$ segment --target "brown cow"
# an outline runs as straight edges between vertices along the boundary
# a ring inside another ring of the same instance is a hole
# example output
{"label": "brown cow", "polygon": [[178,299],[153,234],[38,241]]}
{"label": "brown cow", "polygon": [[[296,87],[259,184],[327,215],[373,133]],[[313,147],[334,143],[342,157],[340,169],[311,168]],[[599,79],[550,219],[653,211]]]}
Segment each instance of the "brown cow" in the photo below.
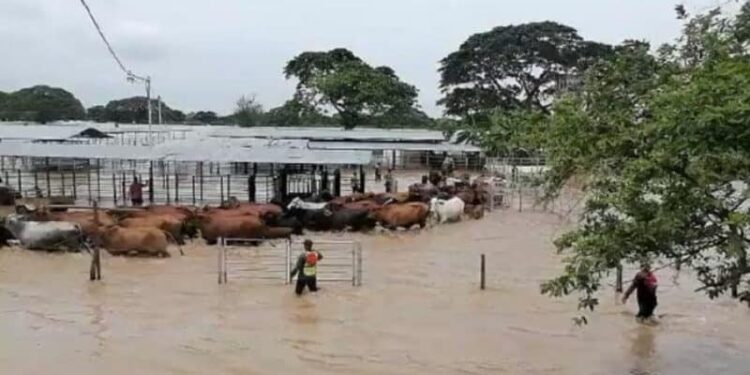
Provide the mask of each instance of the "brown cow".
{"label": "brown cow", "polygon": [[144,214],[168,215],[173,217],[183,222],[195,216],[195,212],[190,208],[182,206],[176,206],[167,205],[163,206],[148,206],[145,211],[140,211]]}
{"label": "brown cow", "polygon": [[215,244],[218,238],[258,238],[264,233],[265,225],[261,219],[254,215],[238,216],[209,215],[201,214],[199,217],[199,228],[202,236],[209,245]]}
{"label": "brown cow", "polygon": [[421,228],[425,228],[429,210],[428,205],[420,202],[412,202],[403,204],[392,204],[384,206],[372,212],[370,216],[386,228],[393,229],[400,227],[407,229],[411,228],[414,224],[419,224]]}
{"label": "brown cow", "polygon": [[52,212],[44,210],[33,213],[32,217],[34,221],[59,221],[70,222],[78,224],[85,235],[91,237],[96,235],[99,227],[100,226],[108,227],[116,224],[114,217],[105,212],[99,211],[99,224],[95,223],[93,211],[80,211]]}
{"label": "brown cow", "polygon": [[179,245],[183,245],[184,243],[182,232],[183,228],[183,222],[175,217],[165,214],[161,215],[155,214],[148,216],[127,218],[120,221],[120,226],[127,228],[142,228],[147,227],[160,229],[169,233],[173,236]]}
{"label": "brown cow", "polygon": [[157,228],[125,228],[117,226],[112,226],[101,231],[102,246],[112,255],[126,255],[134,253],[139,253],[167,257],[171,256],[167,250],[169,242],[169,234]]}

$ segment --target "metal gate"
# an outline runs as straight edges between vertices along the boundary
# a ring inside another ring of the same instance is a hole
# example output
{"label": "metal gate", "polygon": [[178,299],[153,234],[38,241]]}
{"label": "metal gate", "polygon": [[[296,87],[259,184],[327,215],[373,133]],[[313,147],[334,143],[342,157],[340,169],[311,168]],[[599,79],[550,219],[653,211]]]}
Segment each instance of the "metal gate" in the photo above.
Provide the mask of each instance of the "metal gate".
{"label": "metal gate", "polygon": [[[219,240],[218,263],[218,284],[224,284],[228,282],[229,277],[247,279],[283,281],[287,284],[291,283],[290,273],[303,251],[303,240],[277,240],[228,238]],[[362,281],[362,254],[361,243],[354,241],[330,240],[314,240],[314,249],[320,252],[323,256],[317,267],[318,273],[317,280],[325,282],[351,282],[353,286],[360,286]]]}

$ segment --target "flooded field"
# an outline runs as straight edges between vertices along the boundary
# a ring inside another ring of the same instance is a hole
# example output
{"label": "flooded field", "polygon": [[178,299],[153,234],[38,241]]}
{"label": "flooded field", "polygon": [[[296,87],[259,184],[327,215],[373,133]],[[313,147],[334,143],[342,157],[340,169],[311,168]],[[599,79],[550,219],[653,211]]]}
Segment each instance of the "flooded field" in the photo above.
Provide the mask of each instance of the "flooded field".
{"label": "flooded field", "polygon": [[[572,324],[576,303],[575,298],[552,300],[539,294],[539,282],[553,275],[560,266],[550,241],[562,229],[559,217],[545,213],[496,211],[481,221],[470,221],[410,233],[324,236],[361,240],[364,252],[364,284],[357,288],[345,283],[323,283],[320,293],[297,298],[290,287],[279,283],[230,279],[227,285],[217,285],[215,249],[195,244],[185,247],[186,256],[167,259],[132,259],[104,257],[102,283],[88,283],[88,256],[40,254],[18,250],[0,250],[0,374],[416,374],[672,374],[676,375],[747,374],[750,367],[750,309],[727,300],[710,301],[692,292],[696,285],[684,271],[676,285],[667,271],[660,271],[660,305],[656,312],[665,314],[659,327],[646,327],[634,323],[635,300],[626,307],[615,303],[613,292],[604,293],[599,311],[590,316],[589,325],[580,329]],[[487,254],[488,290],[478,290],[479,254]]]}

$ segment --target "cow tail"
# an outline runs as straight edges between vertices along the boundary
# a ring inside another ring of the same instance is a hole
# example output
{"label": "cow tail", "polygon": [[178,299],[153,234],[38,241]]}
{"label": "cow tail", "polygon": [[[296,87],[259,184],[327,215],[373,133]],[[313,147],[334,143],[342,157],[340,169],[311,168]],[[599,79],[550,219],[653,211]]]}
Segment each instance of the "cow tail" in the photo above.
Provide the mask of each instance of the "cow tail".
{"label": "cow tail", "polygon": [[177,240],[170,232],[162,230],[162,232],[166,235],[168,240],[173,243],[177,246],[181,256],[184,256],[185,255],[182,249]]}

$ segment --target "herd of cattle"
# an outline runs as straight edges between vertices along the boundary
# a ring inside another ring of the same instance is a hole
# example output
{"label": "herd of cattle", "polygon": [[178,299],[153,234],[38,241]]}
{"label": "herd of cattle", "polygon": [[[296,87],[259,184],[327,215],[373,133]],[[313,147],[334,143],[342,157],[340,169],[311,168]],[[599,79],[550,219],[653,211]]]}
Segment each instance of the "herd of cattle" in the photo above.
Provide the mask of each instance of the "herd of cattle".
{"label": "herd of cattle", "polygon": [[5,218],[0,240],[4,243],[13,238],[25,249],[53,251],[79,251],[94,243],[114,255],[131,255],[140,254],[169,257],[168,244],[182,245],[185,240],[201,236],[209,246],[216,243],[219,238],[274,239],[303,234],[303,230],[318,231],[368,231],[379,225],[387,229],[425,227],[429,221],[442,223],[459,220],[465,215],[478,220],[482,217],[488,197],[487,184],[473,184],[456,184],[438,189],[430,183],[412,185],[408,192],[388,194],[356,194],[333,198],[294,197],[285,202],[273,202],[268,204],[240,203],[232,199],[219,207],[151,206],[141,209],[84,210],[55,212],[42,208],[19,206],[16,213]]}

